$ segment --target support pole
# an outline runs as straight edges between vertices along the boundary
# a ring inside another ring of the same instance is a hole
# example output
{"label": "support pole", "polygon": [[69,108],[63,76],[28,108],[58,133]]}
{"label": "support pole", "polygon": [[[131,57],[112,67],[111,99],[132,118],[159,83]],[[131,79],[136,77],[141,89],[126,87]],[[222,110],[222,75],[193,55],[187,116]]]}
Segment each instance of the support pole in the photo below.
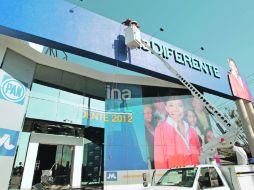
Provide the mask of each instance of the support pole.
{"label": "support pole", "polygon": [[240,117],[241,120],[243,124],[243,128],[246,135],[249,147],[249,148],[251,152],[252,157],[254,157],[254,133],[252,129],[251,123],[247,113],[247,111],[245,107],[244,101],[241,99],[237,99],[236,102],[238,110]]}
{"label": "support pole", "polygon": [[252,102],[250,102],[244,101],[245,106],[248,116],[250,120],[253,132],[254,132],[254,110]]}

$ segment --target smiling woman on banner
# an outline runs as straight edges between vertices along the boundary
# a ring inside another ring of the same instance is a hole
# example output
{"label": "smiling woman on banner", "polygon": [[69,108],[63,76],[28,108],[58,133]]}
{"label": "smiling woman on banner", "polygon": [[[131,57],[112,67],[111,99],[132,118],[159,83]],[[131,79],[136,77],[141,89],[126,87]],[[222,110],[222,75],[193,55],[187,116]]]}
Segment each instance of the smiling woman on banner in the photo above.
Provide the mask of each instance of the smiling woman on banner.
{"label": "smiling woman on banner", "polygon": [[233,59],[229,58],[228,60],[229,68],[230,66],[229,79],[232,91],[234,96],[244,99],[248,101],[252,101],[252,98],[250,93],[245,82],[240,76],[236,65]]}
{"label": "smiling woman on banner", "polygon": [[167,101],[165,106],[168,116],[165,121],[161,123],[157,126],[155,130],[154,141],[154,155],[155,169],[163,169],[176,167],[180,166],[193,165],[199,164],[200,147],[201,147],[199,139],[197,134],[194,128],[190,127],[188,123],[183,120],[184,116],[184,112],[185,110],[183,100],[176,97],[169,97]]}

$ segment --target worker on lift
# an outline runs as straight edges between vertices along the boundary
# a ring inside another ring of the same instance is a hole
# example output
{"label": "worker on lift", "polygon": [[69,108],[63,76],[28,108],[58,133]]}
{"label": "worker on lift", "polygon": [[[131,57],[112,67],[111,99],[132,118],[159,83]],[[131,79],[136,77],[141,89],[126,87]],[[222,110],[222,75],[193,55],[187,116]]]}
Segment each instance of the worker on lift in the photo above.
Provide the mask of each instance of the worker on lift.
{"label": "worker on lift", "polygon": [[235,141],[235,145],[233,147],[233,151],[235,151],[237,160],[237,164],[240,165],[247,165],[248,163],[248,159],[247,155],[245,151],[240,145],[240,143],[236,142]]}
{"label": "worker on lift", "polygon": [[125,43],[128,48],[133,49],[137,48],[138,46],[139,48],[142,43],[141,40],[141,36],[139,28],[139,26],[138,22],[134,21],[133,21],[129,18],[122,22],[123,25],[128,26],[124,29],[125,35]]}

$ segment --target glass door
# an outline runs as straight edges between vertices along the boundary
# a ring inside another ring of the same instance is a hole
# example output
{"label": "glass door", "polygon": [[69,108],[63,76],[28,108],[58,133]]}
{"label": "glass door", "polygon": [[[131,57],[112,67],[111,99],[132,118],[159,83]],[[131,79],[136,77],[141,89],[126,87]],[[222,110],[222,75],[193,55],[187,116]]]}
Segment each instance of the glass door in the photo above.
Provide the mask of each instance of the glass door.
{"label": "glass door", "polygon": [[47,188],[51,188],[52,186],[61,188],[59,187],[67,186],[70,184],[70,180],[72,164],[73,150],[73,146],[65,145],[50,145],[40,144],[39,146],[38,153],[36,161],[34,177],[33,181],[33,185],[37,186],[35,185],[41,184],[45,187]]}
{"label": "glass door", "polygon": [[54,165],[55,161],[56,150],[57,146],[55,145],[39,144],[39,146],[36,160],[35,167],[34,175],[33,180],[33,185],[41,183],[42,177],[45,173],[51,171],[52,166]]}
{"label": "glass door", "polygon": [[55,164],[52,171],[52,176],[54,180],[54,184],[57,185],[65,186],[70,184],[70,177],[72,165],[73,151],[74,147],[73,146],[63,145],[57,145],[56,155],[55,160]]}

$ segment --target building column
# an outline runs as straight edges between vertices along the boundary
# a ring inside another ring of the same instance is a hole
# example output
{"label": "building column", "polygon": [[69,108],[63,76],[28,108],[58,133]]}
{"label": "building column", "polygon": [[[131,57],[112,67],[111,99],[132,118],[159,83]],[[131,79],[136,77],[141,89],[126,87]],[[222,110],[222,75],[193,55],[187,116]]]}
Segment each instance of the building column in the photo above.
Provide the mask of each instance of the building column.
{"label": "building column", "polygon": [[243,128],[246,135],[249,146],[251,153],[252,157],[254,157],[254,133],[252,129],[251,122],[247,113],[247,111],[245,107],[244,100],[240,99],[236,100],[236,103],[240,117],[241,120],[243,124]]}
{"label": "building column", "polygon": [[30,142],[29,145],[27,152],[26,161],[24,166],[24,170],[21,185],[21,190],[31,189],[33,180],[35,167],[37,155],[38,150],[39,146],[39,143],[34,142]]}
{"label": "building column", "polygon": [[254,110],[252,102],[250,102],[244,101],[245,106],[248,116],[250,120],[253,132],[254,132]]}
{"label": "building column", "polygon": [[82,177],[82,171],[83,157],[83,153],[84,149],[83,145],[81,146],[74,146],[73,165],[72,167],[71,184],[72,188],[79,188],[81,187]]}
{"label": "building column", "polygon": [[1,63],[0,74],[0,136],[0,165],[1,171],[5,172],[1,174],[0,181],[0,190],[7,190],[10,182],[13,165],[17,147],[20,132],[22,129],[24,119],[28,102],[28,99],[35,69],[36,63],[35,63],[21,55],[18,54],[8,49],[6,50],[2,49],[2,45],[0,45],[0,59]]}

